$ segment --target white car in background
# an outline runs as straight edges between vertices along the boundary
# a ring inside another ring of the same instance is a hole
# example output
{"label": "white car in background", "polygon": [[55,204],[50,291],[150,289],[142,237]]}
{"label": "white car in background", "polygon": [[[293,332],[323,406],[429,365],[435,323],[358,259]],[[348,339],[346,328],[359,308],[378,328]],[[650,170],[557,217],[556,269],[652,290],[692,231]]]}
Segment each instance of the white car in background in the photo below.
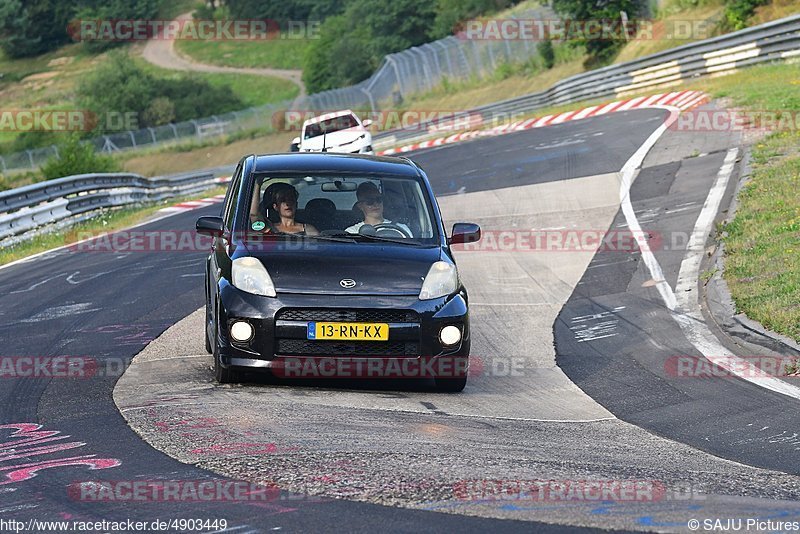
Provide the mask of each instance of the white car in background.
{"label": "white car in background", "polygon": [[294,139],[291,147],[291,151],[308,152],[329,152],[363,154],[374,154],[371,134],[366,128],[371,124],[370,120],[360,121],[356,114],[349,110],[342,110],[335,112],[321,115],[305,121],[302,127],[301,136]]}

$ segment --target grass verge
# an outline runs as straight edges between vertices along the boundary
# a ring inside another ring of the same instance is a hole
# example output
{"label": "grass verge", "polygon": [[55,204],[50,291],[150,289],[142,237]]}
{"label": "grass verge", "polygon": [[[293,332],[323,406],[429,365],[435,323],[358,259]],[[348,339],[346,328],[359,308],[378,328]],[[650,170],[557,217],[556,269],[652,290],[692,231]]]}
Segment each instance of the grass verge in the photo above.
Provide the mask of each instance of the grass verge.
{"label": "grass verge", "polygon": [[178,51],[201,63],[232,67],[255,68],[301,69],[304,55],[310,40],[302,39],[294,39],[276,38],[267,40],[251,41],[226,41],[180,40],[176,41],[176,47]]}
{"label": "grass verge", "polygon": [[723,275],[730,289],[737,310],[776,332],[800,341],[800,120],[800,70],[796,63],[755,66],[732,75],[693,83],[694,88],[702,88],[715,97],[726,97],[731,106],[752,111],[783,112],[795,117],[793,124],[784,123],[786,127],[763,138],[752,147],[752,167],[749,179],[738,194],[738,206],[734,219],[722,228],[722,240],[725,245],[725,266]]}
{"label": "grass verge", "polygon": [[219,73],[210,73],[175,71],[157,67],[147,62],[140,57],[131,57],[136,64],[144,70],[153,74],[159,78],[172,78],[177,79],[188,76],[204,80],[214,86],[228,86],[235,95],[248,107],[258,106],[268,103],[278,102],[295,98],[299,92],[298,87],[292,82],[279,78],[267,76]]}
{"label": "grass verge", "polygon": [[201,194],[170,199],[151,205],[121,208],[108,210],[68,228],[54,232],[40,235],[10,247],[6,247],[0,250],[0,266],[26,257],[74,242],[77,232],[89,232],[93,234],[116,231],[144,222],[156,212],[166,206],[187,200],[205,198],[226,192],[226,187],[215,187]]}

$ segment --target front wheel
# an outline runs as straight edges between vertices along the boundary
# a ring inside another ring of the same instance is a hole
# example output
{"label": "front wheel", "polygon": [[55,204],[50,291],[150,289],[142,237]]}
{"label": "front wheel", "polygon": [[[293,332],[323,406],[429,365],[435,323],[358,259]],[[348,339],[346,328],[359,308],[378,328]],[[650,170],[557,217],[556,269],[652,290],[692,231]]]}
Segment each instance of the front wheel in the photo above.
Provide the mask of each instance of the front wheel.
{"label": "front wheel", "polygon": [[438,392],[454,393],[461,392],[465,387],[467,382],[469,361],[467,357],[443,357],[439,363],[438,370],[444,376],[435,376],[434,379],[436,388]]}
{"label": "front wheel", "polygon": [[211,340],[211,336],[209,332],[210,326],[212,323],[210,306],[207,300],[206,305],[206,309],[204,331],[205,346],[205,350],[210,354],[214,353]]}
{"label": "front wheel", "polygon": [[435,378],[435,384],[437,391],[447,393],[455,393],[463,391],[467,382],[467,377],[451,378]]}
{"label": "front wheel", "polygon": [[240,382],[240,372],[231,367],[226,368],[221,365],[221,358],[217,322],[214,316],[213,327],[212,331],[214,336],[213,343],[214,376],[217,383],[222,384],[236,383]]}
{"label": "front wheel", "polygon": [[214,372],[216,383],[222,384],[239,383],[241,380],[239,371],[236,370],[230,367],[226,368],[221,366],[218,345],[214,352]]}

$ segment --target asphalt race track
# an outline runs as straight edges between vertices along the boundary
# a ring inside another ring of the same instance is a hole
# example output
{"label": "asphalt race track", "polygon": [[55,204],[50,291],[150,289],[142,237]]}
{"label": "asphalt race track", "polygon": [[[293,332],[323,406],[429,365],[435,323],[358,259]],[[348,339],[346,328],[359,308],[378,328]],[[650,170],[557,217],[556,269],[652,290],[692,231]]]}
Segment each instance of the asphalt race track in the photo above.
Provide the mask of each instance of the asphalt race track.
{"label": "asphalt race track", "polygon": [[[487,239],[482,248],[457,252],[459,271],[470,292],[473,339],[473,376],[462,395],[436,394],[427,383],[321,381],[285,382],[253,376],[247,385],[214,385],[202,339],[203,250],[134,252],[61,249],[0,269],[0,312],[4,357],[88,357],[97,371],[72,378],[5,376],[0,381],[0,514],[20,520],[227,519],[227,532],[312,531],[572,531],[579,527],[628,530],[686,531],[689,518],[799,518],[798,438],[792,421],[799,401],[737,378],[694,379],[674,376],[665,362],[678,355],[701,356],[664,302],[639,250],[533,250],[501,245],[501,233],[626,230],[629,220],[620,208],[621,169],[668,116],[666,110],[634,110],[414,153],[412,157],[428,172],[448,224],[462,220],[480,223]],[[654,254],[670,287],[679,287],[686,242],[671,246],[673,236],[690,235],[716,179],[739,140],[728,134],[709,135],[667,130],[649,153],[629,192],[632,208],[644,230],[665,238]],[[87,481],[219,480],[223,477],[279,487],[270,499],[204,502],[97,499],[74,489]],[[509,490],[521,483],[589,480],[639,481],[647,491],[632,498],[535,501]],[[154,220],[136,231],[192,233],[196,217],[218,213],[219,205]],[[737,163],[720,201],[726,210],[739,175]],[[35,450],[8,451],[30,438],[50,440]],[[726,345],[739,355],[744,348]]]}

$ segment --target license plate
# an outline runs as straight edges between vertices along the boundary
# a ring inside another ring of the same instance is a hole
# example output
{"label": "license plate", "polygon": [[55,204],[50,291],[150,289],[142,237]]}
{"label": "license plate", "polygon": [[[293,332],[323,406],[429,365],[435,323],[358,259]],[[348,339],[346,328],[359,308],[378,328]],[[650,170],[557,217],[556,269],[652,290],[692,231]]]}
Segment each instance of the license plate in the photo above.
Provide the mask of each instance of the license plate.
{"label": "license plate", "polygon": [[375,341],[384,341],[388,340],[389,327],[388,323],[353,323],[331,322],[309,322],[307,326],[307,339],[312,340],[352,340]]}

